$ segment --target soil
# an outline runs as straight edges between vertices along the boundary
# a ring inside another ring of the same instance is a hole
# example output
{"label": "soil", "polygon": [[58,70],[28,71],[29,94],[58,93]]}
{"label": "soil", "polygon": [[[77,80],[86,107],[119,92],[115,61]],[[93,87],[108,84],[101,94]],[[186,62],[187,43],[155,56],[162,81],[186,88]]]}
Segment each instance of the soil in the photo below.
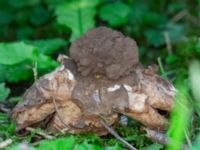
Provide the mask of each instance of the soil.
{"label": "soil", "polygon": [[72,44],[70,48],[70,57],[74,59],[78,67],[78,71],[80,72],[82,76],[86,76],[94,74],[98,74],[103,75],[112,80],[116,80],[125,75],[128,75],[133,70],[135,65],[139,62],[138,49],[136,42],[132,39],[123,35],[122,33],[111,29],[106,27],[98,27],[90,30],[84,35],[74,42]]}

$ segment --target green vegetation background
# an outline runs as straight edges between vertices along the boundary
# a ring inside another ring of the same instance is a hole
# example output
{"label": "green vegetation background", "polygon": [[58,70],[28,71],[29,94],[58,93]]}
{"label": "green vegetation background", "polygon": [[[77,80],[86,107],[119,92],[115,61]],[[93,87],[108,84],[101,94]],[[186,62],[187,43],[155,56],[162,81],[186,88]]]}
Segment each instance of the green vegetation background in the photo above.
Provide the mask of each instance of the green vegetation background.
{"label": "green vegetation background", "polygon": [[[139,45],[140,59],[143,64],[158,64],[160,68],[160,74],[174,83],[178,92],[176,100],[177,104],[171,115],[171,122],[168,134],[173,141],[171,145],[166,148],[171,149],[179,149],[183,143],[191,149],[200,149],[200,138],[199,133],[200,121],[199,117],[200,111],[200,64],[199,60],[200,56],[200,0],[0,0],[0,107],[12,108],[20,99],[23,93],[34,81],[34,70],[37,70],[38,76],[42,75],[49,72],[59,65],[56,61],[57,56],[61,53],[68,54],[69,47],[72,42],[86,32],[90,28],[101,26],[107,26],[120,31],[126,35],[135,39]],[[72,148],[77,149],[123,149],[121,144],[117,142],[112,136],[101,138],[96,135],[84,135],[66,136],[61,135],[62,138],[52,141],[42,141],[36,149],[68,149]],[[128,127],[119,127],[117,130],[121,136],[141,150],[143,148],[150,149],[163,149],[167,147],[149,141],[136,123],[131,120]],[[14,134],[15,124],[9,119],[9,115],[0,110],[0,142],[10,138],[14,141],[13,145],[24,142],[29,143],[33,143],[35,139],[35,133],[24,137],[19,137]],[[16,145],[10,149],[19,149]]]}

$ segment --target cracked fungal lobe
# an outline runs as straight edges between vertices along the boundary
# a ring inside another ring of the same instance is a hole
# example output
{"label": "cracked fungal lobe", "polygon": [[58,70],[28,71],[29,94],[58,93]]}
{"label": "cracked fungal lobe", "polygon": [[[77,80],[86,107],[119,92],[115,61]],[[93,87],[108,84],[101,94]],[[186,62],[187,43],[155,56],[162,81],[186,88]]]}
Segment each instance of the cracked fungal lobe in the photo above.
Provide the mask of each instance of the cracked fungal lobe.
{"label": "cracked fungal lobe", "polygon": [[[118,115],[119,113],[127,115],[150,128],[161,130],[165,129],[167,121],[165,117],[158,113],[155,108],[170,111],[173,105],[174,89],[172,85],[165,80],[160,83],[160,77],[156,74],[148,74],[148,70],[138,66],[130,75],[114,82],[106,79],[96,80],[90,77],[82,77],[72,71],[67,63],[68,59],[64,58],[62,61],[62,65],[53,72],[42,77],[27,91],[23,98],[23,101],[18,104],[13,111],[12,118],[17,121],[17,129],[19,130],[27,127],[47,119],[49,115],[53,117],[48,123],[48,130],[53,131],[59,131],[66,130],[66,132],[76,133],[86,131],[97,133],[103,135],[107,133],[103,126],[101,125],[99,115],[103,116],[109,121],[109,125],[115,125],[118,121]],[[54,96],[62,118],[65,123],[69,125],[69,129],[63,124],[58,115],[52,101]],[[155,87],[160,87],[159,89]]]}
{"label": "cracked fungal lobe", "polygon": [[139,62],[138,49],[136,42],[132,39],[123,35],[122,33],[105,27],[98,27],[90,30],[84,35],[74,42],[72,44],[70,48],[70,55],[75,61],[78,67],[78,71],[80,72],[82,76],[85,76],[93,74],[97,74],[104,75],[110,79],[115,80],[125,75],[128,75],[133,70],[135,65]]}

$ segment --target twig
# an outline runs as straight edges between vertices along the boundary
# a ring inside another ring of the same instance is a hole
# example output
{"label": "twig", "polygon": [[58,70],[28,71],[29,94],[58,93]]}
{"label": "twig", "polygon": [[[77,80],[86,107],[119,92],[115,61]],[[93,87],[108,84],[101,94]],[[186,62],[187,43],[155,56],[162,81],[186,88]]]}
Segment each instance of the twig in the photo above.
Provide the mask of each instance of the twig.
{"label": "twig", "polygon": [[118,140],[124,144],[125,146],[131,150],[138,150],[130,144],[121,137],[115,132],[113,128],[111,128],[102,118],[100,121],[101,123],[105,128],[106,129]]}
{"label": "twig", "polygon": [[64,124],[66,128],[70,129],[70,126],[64,121],[62,116],[60,112],[57,104],[54,96],[53,87],[52,89],[52,98],[54,106],[56,110],[56,112],[58,116],[58,117],[63,124]]}
{"label": "twig", "polygon": [[172,23],[173,22],[177,22],[188,15],[188,10],[184,9],[185,10],[182,10],[176,14],[176,15],[171,18]]}
{"label": "twig", "polygon": [[0,143],[0,149],[6,148],[8,145],[12,144],[13,140],[12,142],[12,139],[8,139]]}
{"label": "twig", "polygon": [[[63,118],[60,112],[57,104],[55,98],[54,93],[54,89],[52,84],[51,87],[52,92],[50,93],[52,93],[51,97],[52,95],[52,99],[54,106],[54,107],[56,110],[56,112],[60,121],[65,125],[65,131],[69,130],[70,126],[61,118]],[[41,87],[37,86],[37,83],[36,86],[39,90],[40,88],[40,91],[44,91],[43,90]],[[64,134],[63,130],[58,129],[60,132]]]}
{"label": "twig", "polygon": [[172,55],[173,54],[172,49],[172,47],[170,39],[169,32],[164,31],[166,32],[164,32],[164,37],[167,49],[169,55]]}
{"label": "twig", "polygon": [[53,96],[53,101],[55,109],[56,109],[56,114],[57,112],[58,117],[63,124],[68,128],[70,128],[68,124],[62,119],[62,116],[59,110],[56,102],[54,97]]}
{"label": "twig", "polygon": [[180,20],[185,17],[187,19],[192,23],[196,25],[200,25],[199,24],[198,18],[196,18],[189,13],[187,9],[183,9],[185,10],[182,10],[170,19],[170,21],[175,23],[179,21]]}
{"label": "twig", "polygon": [[166,135],[160,132],[153,130],[145,128],[144,129],[147,133],[147,137],[158,143],[165,145],[168,145],[169,144],[169,140]]}
{"label": "twig", "polygon": [[38,77],[37,66],[37,61],[35,61],[34,66],[32,70],[33,70],[34,80],[35,81],[37,81]]}
{"label": "twig", "polygon": [[159,56],[157,59],[159,67],[163,77],[166,79],[168,79],[166,73],[162,64],[161,59]]}
{"label": "twig", "polygon": [[12,109],[6,108],[6,106],[2,103],[0,103],[0,112],[7,113],[9,113],[11,110]]}
{"label": "twig", "polygon": [[47,134],[41,131],[39,131],[33,128],[29,127],[26,128],[27,131],[34,132],[39,135],[45,137],[43,138],[51,140],[55,138],[55,137]]}

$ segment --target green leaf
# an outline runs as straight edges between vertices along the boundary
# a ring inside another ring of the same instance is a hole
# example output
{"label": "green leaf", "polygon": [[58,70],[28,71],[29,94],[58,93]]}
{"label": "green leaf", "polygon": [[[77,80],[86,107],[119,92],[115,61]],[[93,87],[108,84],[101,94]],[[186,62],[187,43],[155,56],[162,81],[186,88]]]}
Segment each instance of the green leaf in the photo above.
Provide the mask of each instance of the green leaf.
{"label": "green leaf", "polygon": [[128,15],[130,12],[130,7],[124,3],[120,2],[115,2],[117,3],[108,4],[101,7],[99,14],[101,19],[108,22],[110,26],[117,26],[125,24],[128,20]]}
{"label": "green leaf", "polygon": [[25,59],[30,59],[34,56],[34,52],[36,49],[32,46],[28,45],[23,42],[16,42],[14,43],[0,43],[0,64],[9,65],[13,65],[21,62],[27,60]]}
{"label": "green leaf", "polygon": [[84,33],[88,31],[88,29],[93,28],[95,25],[94,16],[95,18],[96,11],[95,7],[98,5],[99,1],[100,0],[74,0],[76,1],[67,2],[67,1],[56,6],[55,9],[55,13],[57,17],[57,22],[62,25],[64,25],[68,27],[72,30],[71,41],[72,41],[79,37]]}
{"label": "green leaf", "polygon": [[38,147],[37,150],[48,150],[46,149],[51,150],[71,150],[73,148],[75,141],[75,140],[73,136],[72,136],[65,138],[61,138],[54,140],[51,141],[47,140],[41,142]]}
{"label": "green leaf", "polygon": [[25,80],[31,77],[33,77],[33,72],[32,70],[34,66],[34,64],[37,64],[37,70],[39,75],[48,72],[52,70],[59,65],[59,64],[50,57],[44,54],[50,54],[54,51],[57,50],[60,46],[65,44],[64,40],[56,39],[52,41],[52,43],[48,45],[47,43],[51,41],[40,41],[39,42],[35,41],[32,45],[31,42],[25,44],[24,42],[6,43],[0,43],[0,50],[2,50],[0,54],[0,82],[8,81],[11,82],[16,82],[21,80]]}
{"label": "green leaf", "polygon": [[57,38],[53,39],[47,39],[43,40],[29,41],[25,41],[25,43],[30,44],[36,47],[37,47],[37,48],[39,51],[40,52],[47,55],[51,55],[52,53],[56,51],[61,47],[66,46],[66,44],[65,40],[64,40],[60,38]]}
{"label": "green leaf", "polygon": [[33,77],[33,73],[32,69],[36,66],[34,65],[37,64],[37,70],[39,75],[48,72],[52,70],[59,65],[58,64],[58,63],[49,56],[47,56],[47,54],[51,55],[50,54],[57,50],[60,46],[64,46],[65,45],[65,41],[60,39],[52,39],[45,41],[46,40],[34,41],[29,41],[25,43],[24,42],[6,43],[0,43],[0,51],[1,49],[0,58],[0,82],[8,81],[11,82],[16,82],[21,80],[25,80],[31,77]]}
{"label": "green leaf", "polygon": [[32,66],[29,61],[24,61],[24,62],[14,65],[1,65],[0,63],[0,82],[7,81],[12,82],[16,82],[21,80],[25,80],[29,78],[30,78],[33,73],[32,72]]}
{"label": "green leaf", "polygon": [[35,61],[37,64],[38,69],[48,69],[49,71],[53,69],[58,66],[58,63],[51,58],[51,57],[44,55],[40,53]]}
{"label": "green leaf", "polygon": [[40,6],[36,7],[35,6],[30,17],[30,21],[33,25],[40,26],[48,21],[49,15],[49,14],[48,10]]}
{"label": "green leaf", "polygon": [[170,23],[168,24],[167,24],[163,26],[158,27],[158,29],[149,29],[144,32],[145,37],[146,37],[148,42],[152,45],[156,47],[158,47],[165,44],[165,38],[164,34],[165,32],[168,33],[169,37],[171,43],[175,43],[179,41],[183,37],[185,33],[184,31],[184,27],[182,25]]}
{"label": "green leaf", "polygon": [[114,144],[116,145],[114,146],[105,147],[105,150],[122,150],[122,149],[118,144]]}
{"label": "green leaf", "polygon": [[84,142],[80,144],[76,144],[74,148],[74,150],[103,150],[99,145],[93,144],[89,144],[89,143],[85,141],[86,142]]}
{"label": "green leaf", "polygon": [[179,75],[176,80],[176,86],[177,92],[175,100],[175,106],[173,110],[172,111],[170,125],[170,127],[168,131],[168,134],[171,142],[170,143],[167,147],[168,150],[177,150],[181,149],[181,148],[184,143],[185,133],[188,129],[191,121],[192,113],[193,109],[190,103],[191,98],[190,98],[188,86],[188,80],[182,76],[183,72],[180,72],[179,70]]}
{"label": "green leaf", "polygon": [[172,64],[176,62],[177,60],[178,62],[178,58],[179,59],[177,55],[168,55],[166,59],[166,61],[168,64]]}
{"label": "green leaf", "polygon": [[6,99],[10,93],[10,89],[5,87],[5,83],[0,83],[0,101],[2,101]]}

